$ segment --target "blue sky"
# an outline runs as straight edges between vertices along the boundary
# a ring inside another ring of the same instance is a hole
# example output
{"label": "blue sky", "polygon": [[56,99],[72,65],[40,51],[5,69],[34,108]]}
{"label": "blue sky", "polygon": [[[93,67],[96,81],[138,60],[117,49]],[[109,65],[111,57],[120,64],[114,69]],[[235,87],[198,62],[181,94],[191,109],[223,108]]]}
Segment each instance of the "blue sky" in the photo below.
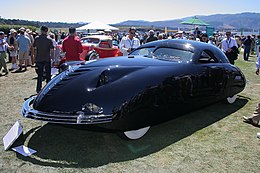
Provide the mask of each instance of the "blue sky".
{"label": "blue sky", "polygon": [[112,24],[127,20],[141,20],[154,21],[178,19],[181,18],[198,15],[223,14],[232,14],[246,12],[255,12],[260,13],[260,0],[185,0],[126,0],[128,1],[120,0],[46,0],[41,1],[33,0],[2,0],[1,4],[0,17],[8,19],[21,19],[37,21],[66,22],[87,22],[100,21],[106,23]]}

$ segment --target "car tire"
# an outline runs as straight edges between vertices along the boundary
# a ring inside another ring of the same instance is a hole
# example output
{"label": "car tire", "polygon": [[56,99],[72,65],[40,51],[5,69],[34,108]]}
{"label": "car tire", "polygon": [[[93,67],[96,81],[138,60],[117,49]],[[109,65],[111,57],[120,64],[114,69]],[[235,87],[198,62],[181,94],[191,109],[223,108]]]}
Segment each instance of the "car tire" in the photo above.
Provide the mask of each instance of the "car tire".
{"label": "car tire", "polygon": [[99,59],[99,54],[95,51],[92,51],[88,52],[85,58],[86,61],[92,60]]}
{"label": "car tire", "polygon": [[149,126],[136,130],[127,131],[118,133],[119,137],[123,138],[121,139],[130,140],[135,140],[139,139],[145,135],[148,131],[150,128],[150,126]]}
{"label": "car tire", "polygon": [[232,97],[227,97],[226,99],[227,103],[232,104],[236,101],[237,97],[237,95],[233,95]]}

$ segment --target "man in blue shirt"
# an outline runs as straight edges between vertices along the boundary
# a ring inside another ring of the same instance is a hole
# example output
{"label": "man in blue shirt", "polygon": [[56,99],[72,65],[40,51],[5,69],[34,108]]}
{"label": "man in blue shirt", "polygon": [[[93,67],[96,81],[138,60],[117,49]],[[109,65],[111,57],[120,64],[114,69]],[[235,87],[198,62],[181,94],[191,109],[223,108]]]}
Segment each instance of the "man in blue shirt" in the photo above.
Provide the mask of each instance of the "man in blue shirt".
{"label": "man in blue shirt", "polygon": [[25,30],[24,28],[20,28],[19,31],[20,31],[20,35],[18,39],[17,39],[19,51],[19,69],[16,71],[22,71],[22,66],[24,62],[25,65],[25,72],[27,69],[27,60],[29,60],[29,51],[31,46],[31,42],[29,38],[25,35]]}

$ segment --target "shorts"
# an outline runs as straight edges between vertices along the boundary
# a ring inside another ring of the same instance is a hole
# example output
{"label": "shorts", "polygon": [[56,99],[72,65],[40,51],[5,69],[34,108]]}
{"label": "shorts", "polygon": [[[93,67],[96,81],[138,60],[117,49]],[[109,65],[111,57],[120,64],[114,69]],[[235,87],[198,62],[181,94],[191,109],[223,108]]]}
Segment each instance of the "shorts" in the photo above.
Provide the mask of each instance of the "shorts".
{"label": "shorts", "polygon": [[10,51],[10,56],[12,57],[16,57],[17,55],[17,51]]}
{"label": "shorts", "polygon": [[23,52],[19,51],[19,57],[18,58],[20,61],[25,60],[29,60],[29,51]]}

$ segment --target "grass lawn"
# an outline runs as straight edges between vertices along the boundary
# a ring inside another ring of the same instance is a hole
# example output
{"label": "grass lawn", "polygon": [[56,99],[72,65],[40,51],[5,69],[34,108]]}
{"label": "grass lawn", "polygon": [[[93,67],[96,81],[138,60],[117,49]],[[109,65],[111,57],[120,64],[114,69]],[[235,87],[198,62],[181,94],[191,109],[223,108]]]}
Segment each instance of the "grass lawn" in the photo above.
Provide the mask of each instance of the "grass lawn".
{"label": "grass lawn", "polygon": [[257,104],[260,100],[260,76],[255,76],[255,57],[250,57],[251,61],[246,62],[242,60],[241,56],[236,62],[236,65],[240,67],[247,79],[247,85],[244,91],[240,93],[237,101],[231,105],[221,102],[202,109],[165,123],[152,127],[146,136],[139,140],[135,141],[125,141],[119,138],[116,134],[95,132],[72,129],[23,118],[20,113],[20,110],[25,98],[35,93],[36,75],[33,68],[23,73],[11,73],[6,77],[0,77],[0,89],[1,93],[0,106],[0,136],[4,136],[14,123],[19,120],[23,126],[25,145],[39,152],[29,157],[25,157],[10,150],[4,152],[3,141],[0,142],[1,149],[0,154],[0,172],[4,172],[8,173],[13,172],[82,172],[125,172],[129,173],[140,172],[201,172],[232,172],[236,173],[260,172],[260,140],[256,136],[257,132],[260,132],[260,128],[247,124],[242,121],[242,116],[252,114]]}

